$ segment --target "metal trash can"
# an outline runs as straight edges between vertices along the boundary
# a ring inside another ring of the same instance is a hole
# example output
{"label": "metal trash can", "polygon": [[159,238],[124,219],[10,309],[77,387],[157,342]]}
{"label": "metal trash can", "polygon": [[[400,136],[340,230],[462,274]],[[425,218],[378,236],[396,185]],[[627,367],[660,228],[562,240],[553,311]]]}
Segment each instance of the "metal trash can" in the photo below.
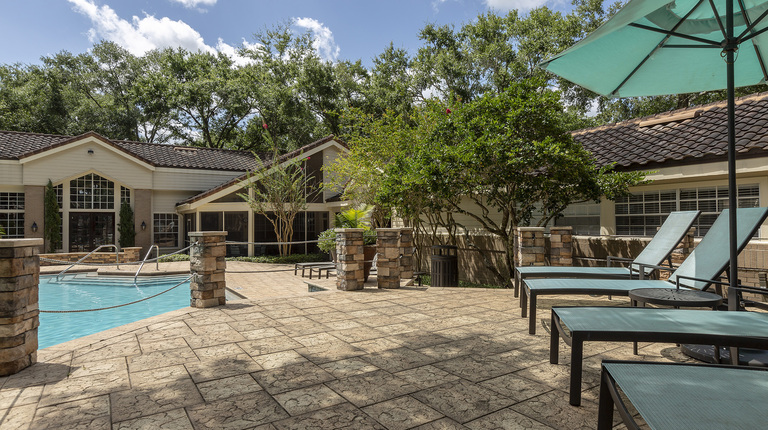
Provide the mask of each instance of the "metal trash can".
{"label": "metal trash can", "polygon": [[438,246],[432,246],[431,263],[431,287],[458,287],[459,283],[458,278],[458,267],[457,246],[443,245]]}

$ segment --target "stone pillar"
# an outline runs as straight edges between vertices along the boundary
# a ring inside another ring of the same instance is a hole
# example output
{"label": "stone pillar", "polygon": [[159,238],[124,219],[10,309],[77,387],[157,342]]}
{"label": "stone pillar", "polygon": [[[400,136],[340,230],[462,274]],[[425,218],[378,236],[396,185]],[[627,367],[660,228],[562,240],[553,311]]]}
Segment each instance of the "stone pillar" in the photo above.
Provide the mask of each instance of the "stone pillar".
{"label": "stone pillar", "polygon": [[364,278],[363,229],[357,228],[335,228],[337,235],[336,243],[337,261],[337,279],[336,281],[337,289],[346,291],[361,290],[364,288]]}
{"label": "stone pillar", "polygon": [[141,254],[141,247],[126,247],[121,249],[123,254],[121,263],[124,262],[135,262],[140,261],[143,257]]}
{"label": "stone pillar", "polygon": [[413,246],[413,228],[400,228],[400,255],[401,253],[400,262],[400,279],[410,279],[414,277],[413,260],[414,251]]}
{"label": "stone pillar", "polygon": [[217,232],[189,232],[190,243],[199,242],[190,248],[190,266],[193,277],[190,284],[191,296],[190,306],[200,308],[213,307],[226,304],[225,291],[226,285],[225,276],[226,260],[225,262],[226,248],[225,243],[227,232],[222,230]]}
{"label": "stone pillar", "polygon": [[378,288],[389,289],[395,289],[400,288],[400,228],[380,228],[376,229],[377,237],[377,278]]}
{"label": "stone pillar", "polygon": [[563,226],[561,227],[554,227],[550,228],[550,265],[555,266],[573,266],[572,253],[572,227],[568,226]]}
{"label": "stone pillar", "polygon": [[517,240],[515,253],[516,255],[516,264],[520,266],[534,266],[545,265],[545,250],[544,227],[517,227]]}
{"label": "stone pillar", "polygon": [[9,239],[0,241],[0,376],[11,375],[35,363],[37,358],[39,315],[38,299],[39,295],[39,261],[38,250],[43,244],[43,239]]}

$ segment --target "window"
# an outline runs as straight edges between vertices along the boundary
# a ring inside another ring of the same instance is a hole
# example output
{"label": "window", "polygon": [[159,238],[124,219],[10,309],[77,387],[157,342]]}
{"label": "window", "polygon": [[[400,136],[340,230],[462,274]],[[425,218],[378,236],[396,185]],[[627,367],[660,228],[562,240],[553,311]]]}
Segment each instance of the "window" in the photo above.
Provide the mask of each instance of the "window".
{"label": "window", "polygon": [[[690,188],[675,190],[665,190],[634,194],[616,200],[616,232],[620,235],[652,236],[663,222],[669,213],[676,210],[700,210],[702,213],[694,223],[697,237],[705,235],[723,209],[728,208],[728,188],[725,186],[713,187]],[[759,188],[757,184],[739,185],[737,199],[739,207],[759,207]]]}
{"label": "window", "polygon": [[70,181],[70,209],[114,209],[114,183],[106,179],[94,174],[89,174]]}
{"label": "window", "polygon": [[587,202],[569,205],[560,217],[554,220],[554,226],[571,226],[573,234],[580,235],[600,235],[601,228],[600,223],[600,203]]}
{"label": "window", "polygon": [[63,209],[63,184],[60,184],[53,187],[54,192],[56,196],[59,208],[59,209]]}
{"label": "window", "polygon": [[24,222],[25,194],[22,192],[0,192],[0,226],[5,230],[5,234],[4,238],[24,238]]}
{"label": "window", "polygon": [[154,233],[154,244],[162,248],[167,247],[171,248],[178,247],[178,216],[174,213],[157,213],[153,215]]}
{"label": "window", "polygon": [[127,188],[122,186],[120,188],[120,200],[121,206],[124,202],[130,204],[131,200],[131,198],[130,200],[131,194],[130,189]]}

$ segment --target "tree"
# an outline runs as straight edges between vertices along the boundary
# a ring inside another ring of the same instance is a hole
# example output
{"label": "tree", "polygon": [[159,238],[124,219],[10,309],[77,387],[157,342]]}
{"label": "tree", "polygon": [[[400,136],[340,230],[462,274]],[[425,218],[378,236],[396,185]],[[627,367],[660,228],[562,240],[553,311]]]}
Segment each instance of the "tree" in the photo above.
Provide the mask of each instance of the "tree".
{"label": "tree", "polygon": [[131,247],[135,245],[135,235],[136,235],[134,219],[134,213],[129,203],[127,202],[122,202],[119,215],[120,219],[120,222],[118,226],[118,234],[120,235],[119,244],[120,248]]}
{"label": "tree", "polygon": [[61,227],[62,223],[59,204],[55,190],[50,179],[49,179],[45,189],[44,196],[44,238],[48,252],[54,252],[62,247]]}
{"label": "tree", "polygon": [[[314,190],[312,177],[307,175],[305,168],[305,159],[300,155],[289,159],[285,156],[281,156],[275,147],[270,159],[264,160],[257,157],[257,167],[242,181],[244,193],[237,193],[255,212],[264,216],[270,223],[280,244],[278,248],[281,256],[290,254],[291,246],[288,242],[292,241],[294,220],[299,213],[305,211],[307,206],[307,198]],[[267,131],[267,140],[271,138]]]}
{"label": "tree", "polygon": [[[392,207],[416,226],[431,227],[434,235],[436,224],[447,229],[449,235],[465,234],[468,244],[482,253],[488,269],[502,285],[508,285],[514,264],[514,227],[532,224],[545,225],[561,214],[569,204],[599,199],[603,196],[614,198],[642,180],[642,173],[620,173],[596,167],[590,154],[574,141],[563,124],[559,92],[543,89],[540,81],[512,83],[499,94],[488,93],[468,103],[453,102],[448,105],[434,101],[421,108],[413,119],[416,125],[408,131],[401,130],[405,121],[386,118],[369,121],[358,135],[361,140],[350,139],[351,155],[341,162],[375,157],[380,174],[372,197],[379,205]],[[471,230],[456,215],[469,219],[500,239],[505,246],[504,267],[501,271],[491,255],[475,244]],[[351,181],[364,180],[371,175],[365,168],[362,177],[352,177]],[[377,150],[375,142],[387,142],[385,151]]]}

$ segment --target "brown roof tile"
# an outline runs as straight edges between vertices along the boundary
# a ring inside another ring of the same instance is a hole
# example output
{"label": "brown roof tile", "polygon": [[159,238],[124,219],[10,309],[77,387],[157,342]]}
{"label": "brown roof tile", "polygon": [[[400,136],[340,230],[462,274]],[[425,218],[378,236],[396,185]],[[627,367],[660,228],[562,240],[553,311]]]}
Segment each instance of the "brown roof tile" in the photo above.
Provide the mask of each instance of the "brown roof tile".
{"label": "brown roof tile", "polygon": [[[618,170],[636,170],[691,163],[716,161],[727,157],[727,118],[726,103],[722,101],[711,104],[684,109],[573,132],[574,138],[593,154],[599,166],[615,163]],[[760,93],[736,99],[736,145],[738,153],[750,156],[768,156],[767,138],[768,134],[768,93]],[[677,117],[688,112],[697,114],[691,118],[640,127],[640,123]]]}

